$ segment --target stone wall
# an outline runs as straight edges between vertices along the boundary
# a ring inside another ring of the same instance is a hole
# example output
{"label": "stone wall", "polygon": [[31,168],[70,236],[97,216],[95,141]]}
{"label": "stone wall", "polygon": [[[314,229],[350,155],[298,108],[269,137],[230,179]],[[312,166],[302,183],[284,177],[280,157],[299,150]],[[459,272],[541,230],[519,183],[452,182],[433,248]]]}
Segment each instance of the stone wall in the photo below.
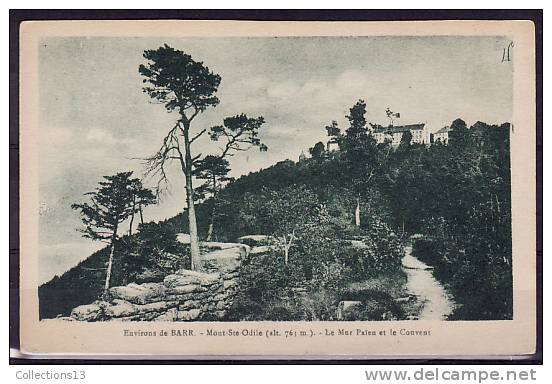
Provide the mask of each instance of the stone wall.
{"label": "stone wall", "polygon": [[66,320],[79,321],[178,321],[221,320],[225,318],[227,311],[232,304],[238,281],[241,261],[250,254],[251,249],[248,245],[236,243],[207,243],[202,245],[213,250],[201,256],[197,271],[182,269],[173,274],[166,276],[162,282],[156,283],[131,284],[124,286],[112,287],[107,298],[74,308]]}

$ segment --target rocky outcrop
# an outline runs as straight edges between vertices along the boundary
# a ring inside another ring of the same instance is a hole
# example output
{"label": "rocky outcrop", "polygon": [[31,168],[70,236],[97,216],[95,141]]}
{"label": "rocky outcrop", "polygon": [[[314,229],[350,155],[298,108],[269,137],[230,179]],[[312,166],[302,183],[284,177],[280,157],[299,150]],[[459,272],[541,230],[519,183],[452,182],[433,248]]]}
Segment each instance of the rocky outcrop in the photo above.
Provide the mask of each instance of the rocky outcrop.
{"label": "rocky outcrop", "polygon": [[238,238],[238,241],[243,244],[246,244],[253,247],[273,245],[277,243],[277,241],[273,236],[263,235],[247,235]]}
{"label": "rocky outcrop", "polygon": [[279,251],[278,242],[276,238],[272,236],[264,235],[247,235],[238,238],[238,242],[242,244],[246,245],[250,247],[248,254],[249,257],[253,257],[269,253],[275,251]]}
{"label": "rocky outcrop", "polygon": [[[201,245],[213,250],[201,256],[198,271],[181,269],[170,275],[166,276],[162,282],[156,283],[131,284],[111,288],[105,298],[86,305],[82,305],[73,309],[70,316],[65,320],[88,321],[181,321],[220,320],[224,318],[233,301],[238,282],[241,261],[249,255],[251,249],[248,245],[236,243],[205,243]],[[185,240],[184,235],[180,239]]]}

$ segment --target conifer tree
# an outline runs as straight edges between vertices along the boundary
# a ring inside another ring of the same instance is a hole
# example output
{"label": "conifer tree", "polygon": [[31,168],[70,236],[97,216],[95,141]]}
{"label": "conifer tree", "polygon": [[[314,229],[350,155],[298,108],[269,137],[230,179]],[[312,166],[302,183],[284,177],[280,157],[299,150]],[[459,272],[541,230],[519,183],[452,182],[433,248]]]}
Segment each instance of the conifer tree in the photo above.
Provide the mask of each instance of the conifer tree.
{"label": "conifer tree", "polygon": [[138,179],[133,179],[131,187],[133,195],[132,210],[129,226],[129,235],[132,235],[133,223],[134,223],[135,213],[139,213],[140,217],[140,224],[144,225],[143,211],[143,207],[156,203],[157,199],[151,190],[143,187],[142,182]]}
{"label": "conifer tree", "polygon": [[199,196],[210,196],[212,200],[211,216],[206,241],[212,241],[214,230],[214,225],[218,193],[222,188],[224,184],[234,179],[227,176],[230,170],[229,163],[226,159],[213,155],[209,155],[200,161],[194,171],[194,176],[198,179],[205,180],[205,183],[196,189],[196,194]]}
{"label": "conifer tree", "polygon": [[72,209],[79,211],[84,225],[84,229],[80,229],[84,237],[108,243],[110,250],[104,287],[104,291],[109,290],[116,244],[119,237],[119,228],[120,224],[130,217],[133,213],[135,209],[133,202],[133,198],[135,195],[137,179],[131,179],[132,172],[121,172],[111,176],[104,176],[105,181],[100,181],[99,186],[95,191],[84,194],[90,197],[90,202],[79,204],[72,204]]}
{"label": "conifer tree", "polygon": [[147,160],[148,174],[159,175],[159,185],[167,181],[165,166],[172,160],[177,160],[184,175],[190,240],[191,258],[191,268],[195,270],[200,254],[198,232],[194,201],[193,174],[194,163],[201,158],[201,154],[193,155],[191,145],[205,133],[207,129],[192,131],[192,123],[197,116],[208,108],[217,106],[220,100],[215,96],[222,77],[213,72],[201,62],[194,61],[191,56],[166,44],[155,50],[146,50],[143,56],[148,62],[139,66],[139,73],[145,77],[143,81],[146,85],[143,89],[152,99],[164,105],[168,112],[176,111],[178,116],[174,125],[165,135],[160,149]]}

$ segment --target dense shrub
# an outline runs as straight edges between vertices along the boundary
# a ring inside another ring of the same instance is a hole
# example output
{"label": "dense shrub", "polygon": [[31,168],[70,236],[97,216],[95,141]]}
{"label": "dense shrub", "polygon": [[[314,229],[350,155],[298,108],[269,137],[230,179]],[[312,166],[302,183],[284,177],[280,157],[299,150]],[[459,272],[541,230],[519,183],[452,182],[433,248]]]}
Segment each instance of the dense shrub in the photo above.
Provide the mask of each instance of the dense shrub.
{"label": "dense shrub", "polygon": [[380,320],[405,319],[407,314],[403,306],[397,303],[396,298],[403,297],[407,294],[405,290],[406,276],[402,270],[399,269],[394,271],[389,270],[374,277],[348,285],[348,286],[339,293],[340,300],[351,301],[359,301],[362,303],[344,314],[344,320],[360,320],[375,321]]}
{"label": "dense shrub", "polygon": [[190,254],[189,247],[179,243],[176,239],[177,235],[172,227],[162,223],[151,222],[140,225],[136,236],[125,236],[121,241],[121,245],[115,263],[117,273],[114,276],[114,282],[118,285],[125,285],[131,282],[140,282],[162,281],[165,276],[172,273],[181,268],[190,268]]}
{"label": "dense shrub", "polygon": [[[289,258],[286,264],[283,252],[276,247],[271,253],[253,257],[242,265],[238,292],[229,316],[229,320],[335,320],[339,301],[345,300],[351,284],[377,276],[396,274],[400,269],[402,247],[397,238],[389,228],[381,222],[357,233],[357,240],[353,241],[341,239],[349,233],[346,225],[340,225],[333,216],[328,215],[325,207],[312,211],[315,215],[303,221],[295,229],[296,239],[289,251]],[[392,294],[375,289],[364,293],[363,299],[367,306],[360,319],[377,320],[403,317],[395,302]],[[397,285],[403,286],[404,280],[395,279]]]}
{"label": "dense shrub", "polygon": [[457,305],[450,319],[469,320],[502,319],[512,319],[512,274],[506,258],[497,258],[495,253],[489,254],[487,249],[461,249],[452,239],[440,238],[431,239],[427,238],[414,241],[412,255],[434,267],[434,276],[449,288]]}

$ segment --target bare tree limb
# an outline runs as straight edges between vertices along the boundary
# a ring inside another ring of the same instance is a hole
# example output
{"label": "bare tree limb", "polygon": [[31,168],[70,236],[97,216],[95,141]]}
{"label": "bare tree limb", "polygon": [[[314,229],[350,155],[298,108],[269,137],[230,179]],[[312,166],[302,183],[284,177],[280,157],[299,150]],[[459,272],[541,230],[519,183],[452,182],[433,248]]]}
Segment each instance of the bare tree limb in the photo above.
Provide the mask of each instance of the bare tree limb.
{"label": "bare tree limb", "polygon": [[203,135],[207,130],[208,129],[204,129],[200,131],[200,132],[190,139],[190,144],[194,142],[197,139]]}

